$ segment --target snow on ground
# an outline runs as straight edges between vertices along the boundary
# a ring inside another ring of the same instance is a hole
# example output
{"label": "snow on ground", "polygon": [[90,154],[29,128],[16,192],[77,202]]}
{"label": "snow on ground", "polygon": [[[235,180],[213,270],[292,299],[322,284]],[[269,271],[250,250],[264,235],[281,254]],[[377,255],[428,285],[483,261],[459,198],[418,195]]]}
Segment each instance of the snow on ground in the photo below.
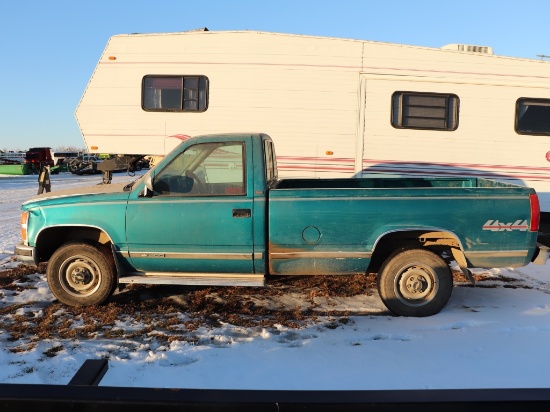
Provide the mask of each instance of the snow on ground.
{"label": "snow on ground", "polygon": [[[548,388],[550,384],[548,348],[550,344],[550,262],[543,266],[530,265],[524,268],[484,271],[490,280],[475,288],[457,285],[446,308],[435,316],[424,318],[407,318],[390,316],[376,296],[343,299],[337,304],[352,308],[368,307],[367,314],[348,317],[345,321],[327,317],[298,330],[280,326],[244,328],[228,324],[212,328],[203,327],[199,330],[200,340],[194,343],[179,341],[161,346],[153,340],[110,339],[45,341],[30,351],[13,353],[7,334],[0,330],[0,383],[33,383],[66,384],[86,359],[109,358],[109,370],[101,382],[102,386],[115,386],[238,389],[381,389]],[[17,265],[12,259],[13,249],[19,238],[19,205],[37,192],[36,176],[9,177],[0,176],[0,270]],[[42,274],[32,275],[37,288],[17,295],[0,294],[1,306],[33,301],[36,310],[49,305],[53,299]],[[52,190],[98,183],[99,176],[78,176],[63,174],[51,177]],[[114,182],[130,181],[134,178],[115,173]],[[59,346],[64,347],[54,356],[46,356],[49,350]],[[132,328],[130,321],[117,327]]]}

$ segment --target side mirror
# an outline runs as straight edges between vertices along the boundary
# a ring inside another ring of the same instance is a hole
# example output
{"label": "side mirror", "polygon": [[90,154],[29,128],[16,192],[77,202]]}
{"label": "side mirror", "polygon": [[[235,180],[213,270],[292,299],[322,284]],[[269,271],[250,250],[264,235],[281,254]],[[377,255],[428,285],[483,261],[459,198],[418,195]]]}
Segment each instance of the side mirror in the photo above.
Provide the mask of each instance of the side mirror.
{"label": "side mirror", "polygon": [[154,192],[153,188],[152,179],[150,174],[147,174],[145,178],[145,186],[141,194],[144,197],[152,197]]}

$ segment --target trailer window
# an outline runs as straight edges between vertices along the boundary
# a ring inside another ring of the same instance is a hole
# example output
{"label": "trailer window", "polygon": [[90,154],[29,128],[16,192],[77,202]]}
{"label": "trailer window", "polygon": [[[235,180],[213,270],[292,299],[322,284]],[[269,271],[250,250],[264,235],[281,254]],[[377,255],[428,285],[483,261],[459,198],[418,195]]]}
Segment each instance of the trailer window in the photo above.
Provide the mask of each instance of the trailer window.
{"label": "trailer window", "polygon": [[143,78],[142,85],[142,108],[147,111],[194,112],[201,112],[206,110],[208,105],[208,80],[206,76],[152,76],[148,75]]}
{"label": "trailer window", "polygon": [[459,101],[458,96],[451,94],[428,93],[408,92],[395,92],[392,97],[392,116],[391,120],[393,127],[398,128],[429,129],[434,130],[456,130],[458,126],[458,119]]}
{"label": "trailer window", "polygon": [[550,135],[550,99],[541,99],[519,98],[516,104],[515,127],[517,133],[522,134],[545,135]]}

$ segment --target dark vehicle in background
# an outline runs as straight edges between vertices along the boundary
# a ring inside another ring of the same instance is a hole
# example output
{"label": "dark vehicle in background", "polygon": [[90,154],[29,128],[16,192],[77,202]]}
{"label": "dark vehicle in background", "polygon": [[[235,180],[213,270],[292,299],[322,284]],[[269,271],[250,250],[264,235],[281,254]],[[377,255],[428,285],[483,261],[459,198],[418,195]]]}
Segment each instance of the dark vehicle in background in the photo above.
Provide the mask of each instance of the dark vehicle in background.
{"label": "dark vehicle in background", "polygon": [[132,166],[128,163],[128,159],[113,155],[103,154],[99,155],[93,154],[85,154],[71,159],[67,159],[67,165],[68,169],[71,173],[80,175],[85,174],[98,174],[105,170],[105,164],[110,164],[106,169],[115,172],[123,172],[125,171],[134,172],[143,168],[149,168],[149,162],[142,159],[138,161]]}
{"label": "dark vehicle in background", "polygon": [[42,167],[47,166],[54,166],[54,162],[52,157],[51,148],[49,147],[34,147],[36,148],[31,148],[27,151],[25,156],[25,160],[33,170],[40,171]]}
{"label": "dark vehicle in background", "polygon": [[54,166],[50,170],[50,174],[57,174],[61,172],[69,172],[69,164],[71,160],[83,155],[82,152],[76,151],[55,151],[53,154]]}
{"label": "dark vehicle in background", "polygon": [[71,173],[80,175],[85,174],[91,174],[102,173],[98,170],[98,166],[103,160],[93,155],[84,155],[69,160],[68,164],[68,168]]}

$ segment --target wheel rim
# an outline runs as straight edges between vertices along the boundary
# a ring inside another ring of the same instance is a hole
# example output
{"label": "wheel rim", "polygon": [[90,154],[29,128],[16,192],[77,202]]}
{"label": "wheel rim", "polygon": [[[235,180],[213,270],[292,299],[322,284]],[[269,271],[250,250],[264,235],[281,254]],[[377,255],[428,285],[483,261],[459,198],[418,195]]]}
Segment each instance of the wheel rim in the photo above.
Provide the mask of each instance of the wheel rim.
{"label": "wheel rim", "polygon": [[93,295],[98,289],[101,282],[101,272],[98,266],[91,260],[84,256],[73,256],[62,263],[59,270],[58,275],[59,280],[62,287],[67,293],[73,296],[82,297]]}
{"label": "wheel rim", "polygon": [[437,277],[431,268],[418,264],[412,264],[402,268],[399,272],[395,279],[395,289],[396,295],[400,301],[410,306],[421,306],[428,303],[437,292],[438,286]]}

